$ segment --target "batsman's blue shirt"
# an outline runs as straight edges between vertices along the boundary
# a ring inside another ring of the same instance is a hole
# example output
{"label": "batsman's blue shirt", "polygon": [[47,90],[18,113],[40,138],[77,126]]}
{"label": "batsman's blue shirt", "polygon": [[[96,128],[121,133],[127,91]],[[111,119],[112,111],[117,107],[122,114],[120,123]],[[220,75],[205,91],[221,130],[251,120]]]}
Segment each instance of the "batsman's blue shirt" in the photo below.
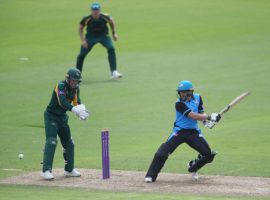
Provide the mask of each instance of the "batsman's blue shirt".
{"label": "batsman's blue shirt", "polygon": [[201,130],[199,129],[197,120],[192,119],[188,117],[188,115],[191,111],[197,113],[203,113],[204,111],[203,106],[203,102],[201,96],[198,94],[193,94],[192,98],[190,100],[186,101],[182,101],[181,99],[177,99],[175,106],[176,114],[176,119],[174,123],[174,126],[173,131],[169,138],[170,139],[175,134],[181,130],[184,129],[196,129],[200,134],[201,132]]}

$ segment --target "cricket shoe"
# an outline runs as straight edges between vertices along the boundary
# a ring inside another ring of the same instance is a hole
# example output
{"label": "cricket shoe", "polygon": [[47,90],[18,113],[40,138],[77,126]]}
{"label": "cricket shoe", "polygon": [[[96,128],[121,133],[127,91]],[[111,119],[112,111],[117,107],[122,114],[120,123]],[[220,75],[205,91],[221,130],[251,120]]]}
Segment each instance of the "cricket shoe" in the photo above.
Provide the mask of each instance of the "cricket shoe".
{"label": "cricket shoe", "polygon": [[145,180],[143,180],[147,183],[152,183],[153,182],[152,177],[145,177]]}
{"label": "cricket shoe", "polygon": [[[197,181],[199,178],[199,176],[197,172],[191,172],[191,175],[192,179]],[[193,161],[190,161],[187,165],[188,169],[193,165],[195,161],[191,160]]]}
{"label": "cricket shoe", "polygon": [[80,177],[81,175],[81,174],[78,170],[74,168],[71,172],[65,171],[64,170],[64,175],[67,177]]}
{"label": "cricket shoe", "polygon": [[115,69],[112,73],[111,79],[112,78],[114,80],[119,79],[123,77],[123,75],[116,70]]}
{"label": "cricket shoe", "polygon": [[191,172],[191,176],[193,180],[198,181],[199,180],[199,176],[197,172]]}
{"label": "cricket shoe", "polygon": [[48,170],[46,171],[41,173],[41,177],[45,180],[53,180],[54,178],[54,177],[50,171]]}

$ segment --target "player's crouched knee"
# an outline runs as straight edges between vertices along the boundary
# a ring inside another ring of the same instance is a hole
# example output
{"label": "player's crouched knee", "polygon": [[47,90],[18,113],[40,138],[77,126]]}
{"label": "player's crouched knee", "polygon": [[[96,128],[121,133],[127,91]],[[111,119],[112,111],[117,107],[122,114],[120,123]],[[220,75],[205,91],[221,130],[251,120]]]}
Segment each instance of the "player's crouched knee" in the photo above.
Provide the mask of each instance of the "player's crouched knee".
{"label": "player's crouched knee", "polygon": [[112,47],[107,48],[108,53],[115,53],[115,49],[112,45]]}
{"label": "player's crouched knee", "polygon": [[46,145],[55,145],[56,147],[58,140],[57,142],[57,138],[52,137],[48,137],[50,138],[47,138],[46,143]]}
{"label": "player's crouched knee", "polygon": [[217,153],[215,151],[211,151],[210,154],[209,154],[205,156],[207,159],[208,164],[209,163],[213,162],[214,158],[215,157]]}

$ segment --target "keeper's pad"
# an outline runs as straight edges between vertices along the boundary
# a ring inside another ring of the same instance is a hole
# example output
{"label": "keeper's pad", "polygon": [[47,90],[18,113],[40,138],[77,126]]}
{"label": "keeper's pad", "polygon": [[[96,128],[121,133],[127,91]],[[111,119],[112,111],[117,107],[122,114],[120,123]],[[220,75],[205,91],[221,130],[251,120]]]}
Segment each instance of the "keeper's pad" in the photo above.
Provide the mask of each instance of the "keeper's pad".
{"label": "keeper's pad", "polygon": [[63,149],[63,155],[65,162],[65,171],[71,172],[73,170],[74,166],[74,143],[72,138],[67,142],[66,147],[66,149]]}
{"label": "keeper's pad", "polygon": [[44,172],[48,170],[50,170],[51,171],[53,163],[53,162],[55,151],[57,144],[57,138],[56,138],[51,137],[47,138],[45,145],[44,151],[43,162],[43,167],[42,171]]}

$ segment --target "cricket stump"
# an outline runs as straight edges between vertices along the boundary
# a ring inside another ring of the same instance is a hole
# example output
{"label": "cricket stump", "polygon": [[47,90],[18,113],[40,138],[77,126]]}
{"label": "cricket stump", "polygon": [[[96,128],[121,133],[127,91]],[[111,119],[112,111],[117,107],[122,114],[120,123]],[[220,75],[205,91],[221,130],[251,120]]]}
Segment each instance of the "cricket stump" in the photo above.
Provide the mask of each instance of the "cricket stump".
{"label": "cricket stump", "polygon": [[110,167],[109,150],[109,131],[107,130],[102,130],[101,135],[102,151],[102,179],[109,179],[110,177]]}

